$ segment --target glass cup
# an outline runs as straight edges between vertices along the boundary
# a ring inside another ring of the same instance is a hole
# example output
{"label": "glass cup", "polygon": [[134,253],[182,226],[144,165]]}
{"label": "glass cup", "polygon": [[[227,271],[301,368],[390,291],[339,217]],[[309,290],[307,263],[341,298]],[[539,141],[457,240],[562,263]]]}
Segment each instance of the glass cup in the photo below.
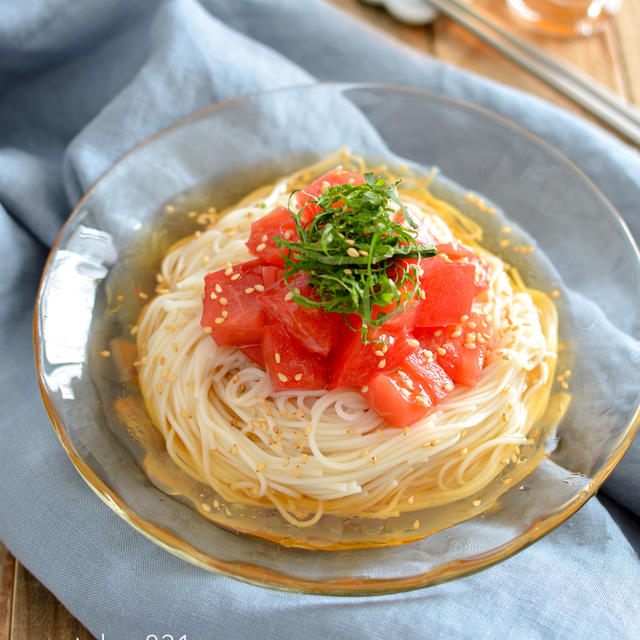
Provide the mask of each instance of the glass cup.
{"label": "glass cup", "polygon": [[549,34],[569,36],[576,35],[588,36],[602,29],[608,16],[615,14],[619,10],[622,0],[507,0],[507,4],[517,17],[535,29]]}

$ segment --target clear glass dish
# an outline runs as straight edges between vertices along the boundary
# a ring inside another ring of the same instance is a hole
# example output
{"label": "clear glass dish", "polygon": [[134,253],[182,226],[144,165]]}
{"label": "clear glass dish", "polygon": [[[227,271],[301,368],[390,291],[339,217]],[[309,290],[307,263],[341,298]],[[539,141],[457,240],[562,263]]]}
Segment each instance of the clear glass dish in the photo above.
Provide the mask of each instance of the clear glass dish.
{"label": "clear glass dish", "polygon": [[[256,584],[309,593],[362,595],[406,590],[452,579],[494,564],[541,537],[572,514],[593,495],[627,449],[638,425],[640,374],[632,365],[640,330],[640,263],[638,252],[618,214],[594,185],[559,153],[507,121],[476,107],[414,89],[389,86],[322,84],[258,94],[209,107],[156,134],[121,159],[84,197],[62,230],[45,269],[36,308],[34,326],[37,363],[44,402],[55,429],[71,460],[94,491],[130,524],[164,548],[200,566]],[[538,458],[526,455],[496,480],[495,495],[478,510],[470,499],[438,514],[416,512],[388,521],[324,518],[311,532],[290,528],[286,533],[272,512],[220,503],[210,491],[174,466],[147,415],[135,381],[135,339],[129,331],[155,287],[155,274],[162,254],[174,240],[200,229],[209,207],[224,208],[253,189],[323,157],[345,145],[361,155],[441,169],[432,189],[486,226],[486,246],[519,269],[529,285],[554,294],[560,314],[559,376],[540,427],[546,453],[531,471]],[[509,246],[500,243],[501,209],[515,227]],[[489,215],[465,196],[473,190],[499,211]],[[516,248],[524,243],[536,245],[536,256]],[[416,517],[425,524],[416,531],[410,526]]]}

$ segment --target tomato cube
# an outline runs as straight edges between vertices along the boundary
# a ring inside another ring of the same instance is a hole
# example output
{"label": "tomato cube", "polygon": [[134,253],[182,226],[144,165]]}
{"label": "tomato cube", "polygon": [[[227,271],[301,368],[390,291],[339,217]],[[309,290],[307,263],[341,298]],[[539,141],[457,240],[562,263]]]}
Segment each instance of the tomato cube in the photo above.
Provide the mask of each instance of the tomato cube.
{"label": "tomato cube", "polygon": [[402,428],[410,426],[425,416],[431,406],[430,398],[419,388],[409,389],[406,378],[397,372],[374,374],[368,381],[363,394],[369,405],[385,420],[392,426]]}
{"label": "tomato cube", "polygon": [[266,368],[262,350],[261,344],[255,344],[251,345],[247,345],[239,347],[240,352],[241,351],[248,357],[262,368]]}
{"label": "tomato cube", "polygon": [[397,337],[394,344],[387,353],[387,365],[390,370],[398,370],[423,388],[429,397],[432,405],[436,404],[446,397],[454,388],[451,378],[436,361],[434,355],[428,356],[419,341],[411,334],[402,334]]}
{"label": "tomato cube", "polygon": [[259,302],[259,292],[255,290],[255,285],[263,285],[260,261],[253,260],[208,274],[205,278],[205,285],[201,326],[212,328],[211,336],[219,346],[231,345],[240,346],[260,342],[266,316]]}
{"label": "tomato cube", "polygon": [[[296,303],[293,299],[293,295],[283,277],[267,288],[260,298],[260,304],[274,323],[282,325],[290,336],[296,340],[301,346],[311,352],[327,356],[337,342],[338,335],[342,317],[338,314],[325,312],[321,309],[307,308]],[[309,297],[313,291],[306,283],[309,277],[298,276],[295,283],[303,296]]]}
{"label": "tomato cube", "polygon": [[284,277],[285,270],[279,267],[273,266],[262,266],[262,274],[265,288]]}
{"label": "tomato cube", "polygon": [[408,281],[400,287],[401,295],[401,299],[399,303],[393,302],[381,307],[374,305],[372,312],[372,316],[375,320],[380,314],[386,314],[394,312],[400,306],[405,306],[405,309],[393,316],[383,323],[382,328],[384,332],[392,333],[411,330],[415,327],[419,311],[419,304],[420,298],[414,293],[416,285],[412,281]]}
{"label": "tomato cube", "polygon": [[253,222],[251,226],[251,232],[246,245],[251,253],[262,259],[265,263],[281,266],[285,265],[284,257],[287,253],[286,249],[277,247],[274,237],[279,236],[287,240],[298,241],[295,223],[287,207],[279,207]]}
{"label": "tomato cube", "polygon": [[428,329],[416,330],[416,335],[424,349],[432,352],[438,363],[451,378],[454,382],[470,386],[476,386],[480,379],[485,362],[488,345],[491,338],[489,321],[485,315],[473,313],[468,320],[457,324],[437,329]]}
{"label": "tomato cube", "polygon": [[325,388],[327,380],[327,359],[317,354],[311,353],[305,349],[288,335],[284,328],[278,325],[268,325],[263,329],[262,344],[262,353],[273,387],[275,391],[296,390],[316,390]]}
{"label": "tomato cube", "polygon": [[416,320],[416,327],[425,327],[440,326],[458,322],[461,317],[469,314],[475,293],[475,266],[468,264],[461,264],[448,262],[438,256],[420,261],[423,273],[420,278],[423,294],[423,298],[420,303]]}
{"label": "tomato cube", "polygon": [[303,225],[308,224],[314,217],[319,210],[316,204],[312,201],[323,193],[326,183],[330,187],[348,183],[354,185],[358,185],[364,183],[364,179],[362,175],[350,172],[338,167],[317,179],[295,194],[294,198],[299,209],[303,209],[301,220]]}
{"label": "tomato cube", "polygon": [[[379,328],[369,332],[370,340],[378,340],[378,342],[363,343],[361,331],[344,328],[339,343],[332,354],[331,361],[329,385],[330,389],[353,386],[361,386],[367,383],[372,374],[382,371],[386,366],[386,355],[395,339],[393,335],[383,333]],[[354,322],[353,326],[357,329],[358,324]]]}
{"label": "tomato cube", "polygon": [[471,250],[460,243],[454,242],[453,243],[439,244],[436,247],[440,255],[445,255],[454,262],[461,264],[470,264],[475,266],[475,273],[474,280],[476,291],[476,295],[489,287],[491,276],[491,269],[489,265],[486,261]]}

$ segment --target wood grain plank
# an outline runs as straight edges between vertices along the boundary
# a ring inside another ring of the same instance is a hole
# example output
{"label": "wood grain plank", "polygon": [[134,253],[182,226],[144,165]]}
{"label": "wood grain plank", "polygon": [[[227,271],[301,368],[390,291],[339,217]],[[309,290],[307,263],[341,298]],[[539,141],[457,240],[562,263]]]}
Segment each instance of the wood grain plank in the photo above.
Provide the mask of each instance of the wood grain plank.
{"label": "wood grain plank", "polygon": [[541,34],[520,22],[508,7],[505,2],[492,0],[475,0],[474,4],[491,15],[495,21],[518,37],[536,46],[549,54],[585,71],[594,78],[615,91],[620,92],[623,88],[620,83],[620,78],[616,71],[618,59],[612,48],[611,35],[612,21],[605,23],[603,32],[587,37],[560,37]]}
{"label": "wood grain plank", "polygon": [[5,546],[0,541],[0,640],[10,640],[11,620],[11,616],[13,597],[14,579],[15,567],[16,561]]}
{"label": "wood grain plank", "polygon": [[[532,93],[599,124],[597,119],[556,90],[526,71],[459,25],[447,19],[435,22],[435,55],[439,58],[497,81]],[[500,4],[492,14],[496,20],[518,36],[582,70],[617,92],[623,91],[617,53],[612,48],[612,41],[608,32],[595,35],[588,39],[562,39],[539,35],[512,20],[507,10]],[[478,0],[478,4],[489,6],[489,0]]]}
{"label": "wood grain plank", "polygon": [[624,80],[627,90],[628,98],[631,102],[640,107],[640,0],[624,0],[619,14],[613,19],[613,29],[616,42],[620,52],[622,71]]}
{"label": "wood grain plank", "polygon": [[18,562],[15,577],[13,610],[10,640],[92,640],[93,636],[79,623],[47,589]]}
{"label": "wood grain plank", "polygon": [[[494,80],[535,94],[584,117],[602,126],[600,121],[572,101],[507,58],[477,37],[444,16],[428,27],[408,27],[399,23],[381,9],[364,5],[358,0],[329,0],[335,5],[383,30],[388,34],[436,57]],[[617,47],[618,41],[615,35],[615,25],[611,23],[606,25],[604,32],[588,38],[560,38],[538,34],[514,18],[504,2],[493,0],[474,0],[477,6],[491,15],[492,19],[509,29],[514,34],[583,71],[622,95],[628,95],[624,59]],[[625,0],[630,3],[640,6],[640,0]],[[416,30],[425,33],[426,39],[416,35]],[[633,38],[633,34],[625,34],[626,39]]]}

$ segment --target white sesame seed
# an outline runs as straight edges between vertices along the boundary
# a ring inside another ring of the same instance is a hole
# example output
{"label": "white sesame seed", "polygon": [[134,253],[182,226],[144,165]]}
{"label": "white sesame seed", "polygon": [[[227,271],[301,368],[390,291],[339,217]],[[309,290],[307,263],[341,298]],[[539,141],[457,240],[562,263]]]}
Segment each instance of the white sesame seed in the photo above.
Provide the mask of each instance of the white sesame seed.
{"label": "white sesame seed", "polygon": [[446,350],[444,348],[440,347],[437,348],[437,353],[442,356],[443,356],[446,354]]}
{"label": "white sesame seed", "polygon": [[217,293],[221,293],[222,292],[222,288],[220,284],[218,283],[216,283],[214,287],[214,288]]}
{"label": "white sesame seed", "polygon": [[225,319],[222,317],[218,317],[214,319],[215,324],[221,324],[223,323]]}
{"label": "white sesame seed", "polygon": [[259,244],[258,244],[255,250],[259,252],[262,251],[266,248],[266,244],[264,242]]}
{"label": "white sesame seed", "polygon": [[472,505],[475,507],[481,506],[479,505],[483,502],[482,501],[481,499],[477,499],[472,502]]}
{"label": "white sesame seed", "polygon": [[359,255],[358,250],[352,247],[349,247],[347,250],[347,255],[351,257],[359,257]]}
{"label": "white sesame seed", "polygon": [[230,276],[233,272],[233,268],[231,267],[227,267],[224,272],[225,277],[226,276]]}
{"label": "white sesame seed", "polygon": [[259,292],[263,292],[264,290],[264,286],[260,284],[255,284],[257,285],[254,285],[255,290]]}
{"label": "white sesame seed", "polygon": [[266,242],[268,241],[268,237],[265,233],[261,238],[261,242],[267,243]]}
{"label": "white sesame seed", "polygon": [[413,347],[414,348],[419,346],[419,341],[415,339],[410,339],[407,344],[411,347]]}
{"label": "white sesame seed", "polygon": [[240,272],[235,274],[230,277],[231,282],[232,281],[237,281],[241,276]]}
{"label": "white sesame seed", "polygon": [[274,358],[275,356],[275,362],[279,364],[281,361],[281,356],[279,352],[276,352]]}
{"label": "white sesame seed", "polygon": [[299,373],[295,374],[294,378],[296,381],[300,381],[302,379],[303,375],[302,373]]}
{"label": "white sesame seed", "polygon": [[277,375],[278,379],[283,382],[287,382],[288,381],[288,377],[284,374],[281,372],[280,371]]}
{"label": "white sesame seed", "polygon": [[293,300],[294,296],[294,292],[290,291],[285,294],[284,299],[285,301],[289,301]]}
{"label": "white sesame seed", "polygon": [[361,389],[362,394],[363,393],[367,393],[369,389],[368,385],[364,385]]}
{"label": "white sesame seed", "polygon": [[255,290],[255,288],[254,287],[250,287],[245,289],[245,294],[250,294],[254,292]]}
{"label": "white sesame seed", "polygon": [[228,304],[228,300],[226,298],[222,297],[219,300],[219,304],[223,306],[225,306]]}

